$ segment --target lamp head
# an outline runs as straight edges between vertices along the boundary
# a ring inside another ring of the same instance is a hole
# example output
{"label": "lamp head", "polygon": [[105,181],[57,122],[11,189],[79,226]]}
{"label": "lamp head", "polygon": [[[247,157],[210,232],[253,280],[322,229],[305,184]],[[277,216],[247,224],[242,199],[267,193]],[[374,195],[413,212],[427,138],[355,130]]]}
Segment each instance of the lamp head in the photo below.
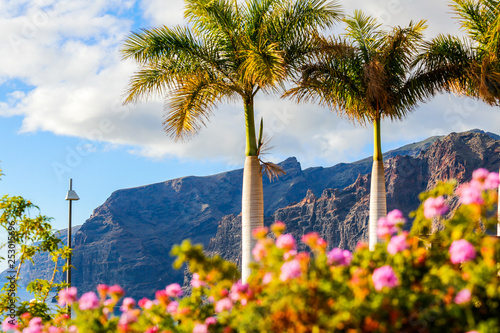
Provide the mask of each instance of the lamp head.
{"label": "lamp head", "polygon": [[71,201],[75,201],[80,199],[79,197],[74,190],[68,190],[65,200]]}

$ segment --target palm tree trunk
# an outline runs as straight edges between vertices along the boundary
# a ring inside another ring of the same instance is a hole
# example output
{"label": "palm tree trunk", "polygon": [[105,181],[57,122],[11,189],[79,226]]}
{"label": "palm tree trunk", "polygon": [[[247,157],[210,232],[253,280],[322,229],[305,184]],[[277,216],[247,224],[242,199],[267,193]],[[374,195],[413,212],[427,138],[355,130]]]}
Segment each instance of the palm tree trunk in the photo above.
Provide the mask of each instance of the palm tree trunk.
{"label": "palm tree trunk", "polygon": [[252,230],[256,228],[264,226],[263,197],[263,191],[261,167],[257,156],[246,156],[245,163],[243,181],[242,206],[242,281],[245,282],[250,274],[250,270],[249,265],[252,261],[252,250],[256,244],[256,240],[252,234]]}
{"label": "palm tree trunk", "polygon": [[[499,236],[500,238],[500,186],[499,184],[498,193],[498,204],[497,221],[498,221],[497,228],[497,236]],[[500,171],[499,169],[499,173],[500,175]]]}
{"label": "palm tree trunk", "polygon": [[252,261],[252,250],[256,244],[256,239],[252,236],[252,232],[255,228],[264,226],[263,189],[261,167],[257,153],[257,145],[256,141],[254,119],[253,100],[250,98],[245,101],[246,136],[247,142],[245,163],[243,177],[242,200],[242,281],[245,282],[248,278],[250,274],[250,270],[249,265]]}
{"label": "palm tree trunk", "polygon": [[371,178],[370,198],[369,221],[369,249],[373,251],[378,241],[377,232],[377,225],[379,218],[387,215],[385,181],[385,175],[382,152],[381,151],[380,126],[380,117],[377,117],[374,121],[374,150],[372,171]]}

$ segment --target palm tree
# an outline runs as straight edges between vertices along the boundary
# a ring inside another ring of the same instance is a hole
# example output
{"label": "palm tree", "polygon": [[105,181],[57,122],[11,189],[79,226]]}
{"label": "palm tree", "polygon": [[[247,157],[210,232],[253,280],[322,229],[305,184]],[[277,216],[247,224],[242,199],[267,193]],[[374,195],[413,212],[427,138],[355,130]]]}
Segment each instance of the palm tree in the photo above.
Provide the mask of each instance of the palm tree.
{"label": "palm tree", "polygon": [[412,61],[422,41],[422,32],[425,28],[425,22],[411,23],[405,28],[397,27],[385,32],[375,20],[359,11],[355,11],[354,16],[346,18],[347,32],[344,39],[334,38],[320,39],[317,52],[311,62],[303,67],[301,79],[297,82],[297,86],[288,91],[285,95],[294,97],[297,101],[315,101],[322,105],[326,106],[351,120],[361,124],[372,123],[374,132],[374,149],[370,197],[369,230],[369,247],[373,250],[378,240],[376,231],[379,218],[387,215],[384,166],[381,145],[381,121],[386,118],[398,120],[403,118],[421,102],[431,97],[436,89],[431,76],[421,72],[411,72]]}
{"label": "palm tree", "polygon": [[[464,30],[467,34],[467,39],[462,39],[449,35],[439,35],[426,45],[425,51],[421,53],[417,59],[420,67],[427,71],[433,71],[443,90],[481,100],[491,106],[500,106],[500,0],[453,0],[452,7]],[[500,200],[497,230],[497,235],[500,236]]]}
{"label": "palm tree", "polygon": [[131,79],[125,103],[134,102],[152,95],[166,96],[164,128],[175,140],[187,139],[198,132],[210,117],[219,102],[242,101],[245,120],[246,144],[242,197],[242,280],[246,280],[250,273],[251,251],[256,241],[252,236],[252,230],[263,225],[263,193],[261,167],[258,156],[262,145],[261,135],[257,139],[254,117],[254,98],[259,91],[268,93],[276,91],[301,63],[304,55],[311,47],[311,36],[321,29],[331,27],[340,17],[340,8],[336,1],[318,0],[250,0],[243,5],[234,0],[185,0],[185,18],[189,21],[189,26],[161,27],[130,34],[122,48],[124,59],[132,58],[141,66]]}

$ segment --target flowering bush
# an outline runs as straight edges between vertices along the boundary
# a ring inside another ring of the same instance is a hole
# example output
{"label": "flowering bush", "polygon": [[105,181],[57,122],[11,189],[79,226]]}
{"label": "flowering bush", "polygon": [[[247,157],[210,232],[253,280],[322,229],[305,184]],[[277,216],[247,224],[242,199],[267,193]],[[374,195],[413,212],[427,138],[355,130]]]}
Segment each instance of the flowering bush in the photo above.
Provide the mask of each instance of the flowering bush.
{"label": "flowering bush", "polygon": [[[487,236],[483,231],[496,225],[495,203],[497,199],[498,173],[474,172],[473,182],[458,187],[457,192],[463,204],[446,219],[443,215],[449,211],[446,198],[454,197],[456,184],[452,182],[440,183],[434,190],[420,195],[423,203],[413,215],[414,225],[410,233],[402,231],[405,219],[400,211],[393,211],[380,221],[379,237],[385,240],[372,252],[361,242],[354,253],[336,248],[328,251],[326,242],[315,233],[304,235],[301,241],[309,246],[310,252],[297,252],[295,239],[286,233],[284,223],[276,223],[271,227],[274,237],[268,237],[269,229],[261,228],[253,232],[259,243],[253,252],[256,260],[252,265],[252,274],[246,284],[238,280],[239,274],[236,266],[216,256],[206,258],[201,247],[185,241],[171,251],[177,258],[175,265],[180,268],[186,262],[193,274],[191,294],[182,298],[183,292],[179,285],[173,284],[157,292],[154,300],[143,299],[136,302],[129,298],[122,299],[124,292],[119,286],[98,286],[98,295],[90,291],[77,298],[75,290],[62,291],[59,297],[60,304],[72,304],[77,317],[71,321],[65,314],[45,323],[29,314],[21,317],[16,325],[5,323],[3,329],[12,332],[179,332],[404,332],[500,332],[500,241],[495,237]],[[441,230],[429,235],[433,223],[438,221],[445,227]],[[114,315],[114,309],[120,306],[120,315]]]}

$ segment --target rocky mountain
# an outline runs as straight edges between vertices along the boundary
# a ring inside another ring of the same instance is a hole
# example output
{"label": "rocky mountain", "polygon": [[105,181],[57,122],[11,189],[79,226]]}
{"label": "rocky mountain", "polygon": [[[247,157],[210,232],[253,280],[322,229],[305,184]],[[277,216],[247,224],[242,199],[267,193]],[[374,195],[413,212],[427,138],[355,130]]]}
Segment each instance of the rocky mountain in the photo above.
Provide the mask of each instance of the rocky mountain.
{"label": "rocky mountain", "polygon": [[[201,243],[211,252],[216,252],[235,262],[239,262],[241,235],[241,191],[242,169],[205,177],[186,177],[140,187],[115,191],[92,215],[75,235],[73,264],[76,268],[73,274],[74,284],[83,292],[94,289],[98,283],[119,284],[127,290],[128,295],[136,298],[152,296],[155,290],[161,289],[171,282],[183,282],[184,272],[172,270],[173,258],[169,256],[170,248],[188,237],[195,243]],[[303,170],[296,158],[289,158],[280,164],[288,173],[275,182],[264,179],[266,225],[281,219],[298,239],[306,232],[317,231],[332,245],[352,249],[359,240],[367,239],[368,209],[371,163],[371,158],[352,163],[342,163],[328,168],[318,167]],[[500,142],[495,134],[477,131],[453,133],[445,137],[435,137],[385,153],[386,180],[388,209],[398,208],[407,214],[419,205],[418,194],[434,186],[437,181],[454,177],[461,181],[469,180],[473,170],[481,166],[496,171],[500,165]]]}

